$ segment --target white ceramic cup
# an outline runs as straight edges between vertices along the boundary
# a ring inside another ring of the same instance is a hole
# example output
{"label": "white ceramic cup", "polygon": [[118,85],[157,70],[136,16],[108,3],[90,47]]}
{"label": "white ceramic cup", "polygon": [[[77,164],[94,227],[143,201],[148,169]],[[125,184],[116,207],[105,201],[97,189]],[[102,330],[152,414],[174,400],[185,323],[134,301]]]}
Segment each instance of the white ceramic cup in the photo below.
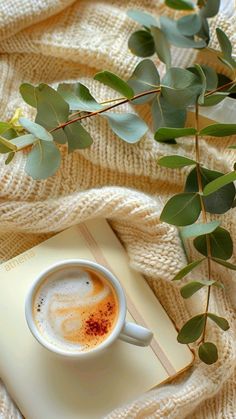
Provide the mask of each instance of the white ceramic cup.
{"label": "white ceramic cup", "polygon": [[[56,263],[48,268],[39,275],[32,284],[26,297],[25,304],[25,315],[28,326],[31,332],[38,342],[48,349],[57,354],[71,358],[83,358],[100,353],[102,351],[113,343],[116,339],[120,339],[129,343],[140,346],[147,346],[150,344],[153,334],[150,330],[137,324],[125,321],[127,308],[125,294],[121,285],[117,278],[106,268],[98,263],[87,260],[79,259],[71,259]],[[35,295],[42,282],[46,281],[50,274],[62,269],[65,270],[66,268],[77,267],[80,269],[86,268],[94,271],[101,275],[107,282],[111,284],[116,294],[118,302],[118,317],[115,325],[112,331],[107,338],[95,347],[87,351],[68,351],[58,347],[47,340],[40,332],[35,323],[33,316],[33,304]]]}

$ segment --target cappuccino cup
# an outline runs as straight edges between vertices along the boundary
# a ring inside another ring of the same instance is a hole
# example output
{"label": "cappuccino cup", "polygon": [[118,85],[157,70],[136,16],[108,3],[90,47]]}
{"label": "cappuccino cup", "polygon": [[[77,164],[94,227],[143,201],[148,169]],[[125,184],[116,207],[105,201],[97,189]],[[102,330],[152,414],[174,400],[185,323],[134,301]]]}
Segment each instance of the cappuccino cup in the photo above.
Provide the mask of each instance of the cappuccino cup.
{"label": "cappuccino cup", "polygon": [[95,262],[80,259],[64,260],[55,264],[40,274],[31,285],[25,300],[25,316],[29,329],[38,342],[46,348],[57,354],[67,357],[80,359],[97,354],[110,346],[115,340],[120,339],[131,344],[142,346],[148,346],[153,336],[153,332],[142,326],[125,320],[127,311],[125,293],[118,279],[105,267]]}

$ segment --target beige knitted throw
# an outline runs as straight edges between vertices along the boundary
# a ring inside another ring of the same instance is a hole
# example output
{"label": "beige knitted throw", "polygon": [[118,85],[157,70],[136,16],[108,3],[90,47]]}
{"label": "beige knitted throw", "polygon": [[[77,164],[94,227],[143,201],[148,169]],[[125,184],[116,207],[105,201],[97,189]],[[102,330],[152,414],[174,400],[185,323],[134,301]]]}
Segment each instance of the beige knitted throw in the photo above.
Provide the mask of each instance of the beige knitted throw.
{"label": "beige knitted throw", "polygon": [[[4,158],[0,157],[0,259],[4,261],[33,246],[55,232],[90,218],[107,217],[127,249],[132,267],[144,274],[161,302],[178,327],[204,307],[206,296],[204,290],[190,301],[184,302],[176,285],[171,284],[172,275],[186,262],[175,228],[161,223],[159,217],[163,202],[168,196],[181,190],[187,172],[166,170],[157,166],[156,161],[163,154],[173,152],[168,146],[155,143],[151,131],[137,145],[128,145],[113,135],[104,120],[97,118],[86,123],[94,139],[94,143],[91,148],[68,155],[64,151],[62,167],[55,176],[44,181],[34,181],[24,173],[25,154],[19,152],[12,165],[4,166]],[[33,113],[22,101],[18,92],[19,85],[25,80],[34,84],[41,82],[54,84],[61,81],[80,80],[90,88],[98,100],[105,100],[115,94],[90,78],[99,70],[108,69],[125,78],[130,75],[138,61],[127,49],[127,39],[137,25],[125,15],[128,8],[140,8],[157,14],[163,12],[163,6],[156,0],[86,0],[1,0],[0,5],[0,89],[1,93],[0,108],[1,121],[10,118],[17,107],[22,107],[27,116],[32,117]],[[231,324],[231,330],[222,334],[213,324],[209,325],[209,334],[219,347],[220,360],[214,366],[207,366],[197,361],[192,369],[173,384],[165,385],[143,396],[138,400],[109,414],[107,418],[151,418],[236,419],[234,366],[236,358],[235,341],[235,278],[232,272],[219,267],[214,274],[224,282],[225,293],[217,289],[212,291],[211,306],[213,311],[228,318]],[[228,141],[210,139],[201,143],[202,162],[217,170],[228,171],[232,169],[235,158],[235,151],[223,151]],[[1,382],[0,387],[0,418],[21,418],[21,416]],[[173,49],[174,64],[185,66],[192,63],[196,54],[190,51]],[[231,211],[223,218],[223,223],[236,239],[236,211]],[[217,20],[232,37],[235,33],[235,22],[234,17],[226,24],[222,16]],[[192,142],[185,142],[177,146],[177,152],[190,156],[193,151]],[[189,247],[190,260],[195,256],[193,249]],[[156,60],[159,70],[163,73],[163,66]],[[144,116],[149,112],[143,106],[141,111]],[[126,104],[125,110],[132,108]]]}

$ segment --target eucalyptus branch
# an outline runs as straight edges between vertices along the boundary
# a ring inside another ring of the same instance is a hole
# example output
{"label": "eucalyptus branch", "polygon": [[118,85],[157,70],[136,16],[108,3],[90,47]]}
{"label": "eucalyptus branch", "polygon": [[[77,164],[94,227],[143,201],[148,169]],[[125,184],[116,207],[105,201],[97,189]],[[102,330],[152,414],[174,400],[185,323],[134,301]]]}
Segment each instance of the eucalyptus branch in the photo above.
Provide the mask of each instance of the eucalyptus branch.
{"label": "eucalyptus branch", "polygon": [[[203,222],[207,224],[207,215],[203,198],[203,187],[201,173],[200,161],[201,161],[200,157],[199,140],[199,106],[197,101],[195,108],[195,126],[196,130],[195,139],[196,162],[196,167],[198,186],[201,206]],[[209,234],[206,234],[207,255],[208,275],[208,280],[211,281],[211,246]],[[207,315],[209,307],[211,287],[209,284],[207,295],[207,301],[205,310],[204,325],[201,341],[198,343],[205,342],[205,338],[207,321]]]}
{"label": "eucalyptus branch", "polygon": [[100,110],[88,113],[87,115],[83,115],[77,118],[68,121],[50,130],[50,132],[53,132],[61,128],[63,128],[75,122],[80,121],[89,117],[92,117],[101,114],[126,103],[131,102],[139,98],[152,94],[157,93],[161,91],[160,87],[157,88],[157,89],[146,91],[133,96],[131,99],[127,99],[127,98],[123,100],[118,103],[112,105]]}

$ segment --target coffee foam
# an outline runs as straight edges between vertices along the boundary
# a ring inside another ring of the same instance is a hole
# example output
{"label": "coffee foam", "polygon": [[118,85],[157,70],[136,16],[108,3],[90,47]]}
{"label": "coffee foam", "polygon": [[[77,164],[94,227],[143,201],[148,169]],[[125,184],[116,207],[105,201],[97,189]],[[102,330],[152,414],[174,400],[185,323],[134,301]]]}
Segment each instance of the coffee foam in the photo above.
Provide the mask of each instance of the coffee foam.
{"label": "coffee foam", "polygon": [[77,352],[89,350],[98,345],[106,339],[114,328],[117,319],[118,309],[118,303],[113,288],[105,280],[92,270],[84,270],[77,267],[69,267],[71,268],[62,269],[49,275],[39,288],[36,293],[33,304],[33,312],[34,320],[39,331],[46,340],[55,346],[61,349],[72,352]]}

